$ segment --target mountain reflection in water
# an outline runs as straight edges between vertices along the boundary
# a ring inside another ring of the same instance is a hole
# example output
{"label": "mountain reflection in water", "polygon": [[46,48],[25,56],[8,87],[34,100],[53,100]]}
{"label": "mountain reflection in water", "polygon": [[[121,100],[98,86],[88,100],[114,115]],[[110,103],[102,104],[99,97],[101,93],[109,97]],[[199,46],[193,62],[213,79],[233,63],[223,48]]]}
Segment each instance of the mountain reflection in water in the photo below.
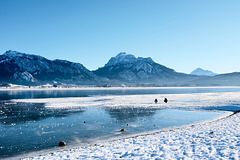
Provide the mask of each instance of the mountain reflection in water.
{"label": "mountain reflection in water", "polygon": [[114,118],[118,121],[123,123],[128,122],[133,122],[137,120],[138,118],[143,117],[150,116],[154,116],[155,112],[161,109],[157,108],[134,108],[130,107],[128,108],[105,108],[105,109],[109,115],[113,118]]}

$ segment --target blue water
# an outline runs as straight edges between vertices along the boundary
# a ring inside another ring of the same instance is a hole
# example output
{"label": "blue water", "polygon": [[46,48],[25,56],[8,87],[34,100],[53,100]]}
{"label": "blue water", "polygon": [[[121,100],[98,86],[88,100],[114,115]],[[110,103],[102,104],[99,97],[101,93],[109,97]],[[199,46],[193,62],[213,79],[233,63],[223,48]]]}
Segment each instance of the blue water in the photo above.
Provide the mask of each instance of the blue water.
{"label": "blue water", "polygon": [[[116,109],[99,106],[81,108],[52,109],[46,108],[44,103],[28,103],[20,102],[14,103],[8,99],[31,98],[68,97],[74,97],[78,96],[83,97],[92,96],[128,94],[158,94],[165,93],[194,93],[198,90],[200,92],[213,92],[213,89],[212,91],[201,89],[175,89],[151,90],[147,89],[147,90],[96,90],[89,91],[85,90],[45,91],[8,91],[0,92],[1,99],[0,104],[0,158],[9,157],[45,149],[58,148],[58,142],[64,140],[68,146],[92,144],[98,139],[122,138],[123,137],[134,134],[138,134],[161,129],[187,125],[214,119],[223,115],[223,112],[206,112],[188,111],[168,109],[152,108],[132,108],[132,107]],[[122,133],[119,131],[123,128],[127,129],[126,133]],[[225,90],[218,89],[215,92],[221,92]]]}
{"label": "blue water", "polygon": [[86,90],[54,90],[18,90],[4,91],[0,91],[0,100],[20,99],[39,98],[49,98],[70,97],[83,97],[96,96],[117,95],[130,95],[149,94],[176,94],[197,93],[203,93],[224,92],[238,92],[240,91],[240,87],[234,88],[231,87],[227,88],[220,88],[222,87],[216,88],[197,88],[191,87],[187,88],[167,88],[161,87],[163,88],[142,89],[116,89],[112,90],[110,89]]}

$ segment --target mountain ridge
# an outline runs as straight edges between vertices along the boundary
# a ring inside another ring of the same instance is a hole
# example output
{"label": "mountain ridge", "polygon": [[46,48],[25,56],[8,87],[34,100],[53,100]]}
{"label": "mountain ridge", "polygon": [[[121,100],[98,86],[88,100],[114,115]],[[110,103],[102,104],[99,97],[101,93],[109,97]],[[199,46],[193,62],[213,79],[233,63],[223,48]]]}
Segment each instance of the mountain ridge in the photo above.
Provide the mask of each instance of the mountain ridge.
{"label": "mountain ridge", "polygon": [[182,80],[187,78],[191,78],[196,77],[182,73],[179,73],[174,70],[164,66],[155,62],[149,57],[148,58],[138,57],[137,58],[133,55],[129,54],[124,53],[126,52],[122,52],[117,55],[118,56],[112,57],[111,57],[109,61],[102,67],[99,67],[97,70],[93,71],[96,75],[109,78],[110,79],[119,79],[123,81],[127,81],[129,83],[135,83],[139,82],[144,83],[151,81],[155,83],[168,83],[171,81],[178,80]]}
{"label": "mountain ridge", "polygon": [[136,57],[133,55],[122,52],[111,58],[104,66],[92,71],[89,70],[80,63],[75,63],[70,61],[58,59],[50,60],[44,57],[38,55],[22,53],[21,52],[9,50],[0,56],[0,83],[7,82],[11,83],[33,85],[57,82],[61,83],[83,85],[93,85],[104,84],[102,85],[122,84],[122,83],[135,85],[136,84],[164,86],[188,86],[231,85],[240,85],[240,72],[225,74],[221,74],[213,76],[205,76],[194,75],[176,72],[175,70],[155,62],[149,57],[145,58],[141,57]]}
{"label": "mountain ridge", "polygon": [[[85,83],[96,82],[97,80],[101,81],[101,78],[97,76],[90,71],[81,64],[79,63],[75,63],[65,60],[49,60],[41,56],[31,54],[27,54],[15,51],[9,50],[0,56],[0,72],[3,77],[0,77],[2,81],[11,80],[9,81],[25,83],[41,81],[51,81],[59,79],[63,81],[73,80],[79,83]],[[29,79],[25,77],[31,78]]]}

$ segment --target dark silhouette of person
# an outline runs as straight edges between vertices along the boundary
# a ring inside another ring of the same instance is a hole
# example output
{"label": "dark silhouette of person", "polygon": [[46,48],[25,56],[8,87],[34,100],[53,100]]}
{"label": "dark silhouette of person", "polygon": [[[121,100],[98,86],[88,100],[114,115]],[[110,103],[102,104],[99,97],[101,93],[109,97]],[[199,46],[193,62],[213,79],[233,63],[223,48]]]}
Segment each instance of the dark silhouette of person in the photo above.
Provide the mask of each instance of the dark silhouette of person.
{"label": "dark silhouette of person", "polygon": [[167,97],[166,99],[165,97],[164,102],[167,103],[168,101]]}
{"label": "dark silhouette of person", "polygon": [[155,99],[154,102],[157,103],[158,101],[159,100]]}

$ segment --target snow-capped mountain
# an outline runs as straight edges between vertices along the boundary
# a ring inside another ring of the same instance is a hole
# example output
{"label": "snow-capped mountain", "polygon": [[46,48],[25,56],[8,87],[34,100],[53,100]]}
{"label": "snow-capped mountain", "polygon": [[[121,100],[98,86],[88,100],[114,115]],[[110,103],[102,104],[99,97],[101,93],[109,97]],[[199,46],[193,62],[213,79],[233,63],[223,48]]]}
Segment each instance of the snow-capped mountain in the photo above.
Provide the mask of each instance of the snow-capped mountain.
{"label": "snow-capped mountain", "polygon": [[217,75],[217,74],[211,71],[202,69],[203,68],[198,68],[196,69],[189,74],[193,75],[204,76],[213,76]]}
{"label": "snow-capped mountain", "polygon": [[0,76],[1,74],[0,80],[5,81],[10,81],[8,80],[25,83],[29,82],[46,81],[56,80],[59,81],[65,80],[69,80],[77,82],[93,82],[102,80],[97,76],[87,69],[80,63],[75,63],[64,60],[54,60],[52,61],[40,56],[22,53],[15,51],[6,51],[3,55],[0,55]]}
{"label": "snow-capped mountain", "polygon": [[175,81],[183,78],[190,77],[189,75],[175,72],[174,70],[154,62],[150,57],[146,58],[138,57],[137,59],[134,55],[128,54],[124,53],[126,52],[120,52],[116,57],[112,57],[105,66],[94,71],[95,75],[106,77],[110,79],[116,79],[129,82],[157,82],[169,80]]}
{"label": "snow-capped mountain", "polygon": [[188,84],[192,84],[195,85],[197,84],[199,86],[240,86],[240,72],[233,72],[233,73],[217,74],[219,75],[211,76],[206,76],[203,78],[198,79],[194,80]]}
{"label": "snow-capped mountain", "polygon": [[0,83],[8,83],[27,84],[29,85],[50,82],[54,83],[59,82],[74,84],[98,84],[102,85],[121,84],[140,84],[170,86],[198,86],[221,85],[240,85],[240,72],[216,75],[212,72],[201,69],[196,70],[190,74],[179,73],[169,68],[154,62],[149,56],[148,58],[136,57],[134,55],[123,53],[125,52],[119,53],[116,57],[112,57],[105,66],[94,71],[90,71],[81,64],[63,60],[49,60],[41,56],[22,53],[10,50],[1,55],[0,56]]}

